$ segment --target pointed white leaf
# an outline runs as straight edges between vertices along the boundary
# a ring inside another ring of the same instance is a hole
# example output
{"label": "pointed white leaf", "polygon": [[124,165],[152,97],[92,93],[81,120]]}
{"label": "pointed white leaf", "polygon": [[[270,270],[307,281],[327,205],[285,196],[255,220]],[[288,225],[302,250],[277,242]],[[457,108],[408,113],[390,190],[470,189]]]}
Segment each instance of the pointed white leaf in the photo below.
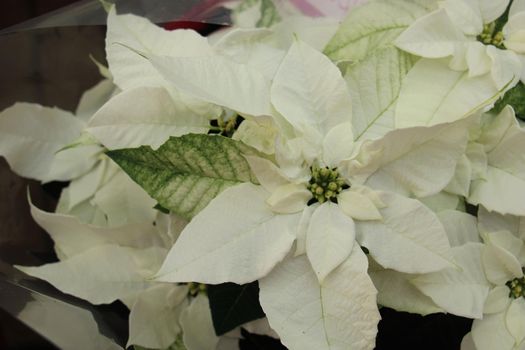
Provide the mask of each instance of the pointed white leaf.
{"label": "pointed white leaf", "polygon": [[393,130],[380,139],[366,142],[361,148],[357,159],[363,158],[361,168],[356,168],[352,165],[352,161],[348,162],[349,174],[363,176],[367,179],[365,184],[375,189],[387,190],[412,194],[418,197],[425,197],[439,192],[449,183],[455,172],[457,162],[464,153],[467,141],[467,130],[470,120],[466,120],[454,123],[437,125],[430,128],[418,127],[405,129]]}
{"label": "pointed white leaf", "polygon": [[349,189],[351,190],[344,191],[338,195],[338,203],[341,210],[347,215],[352,218],[356,220],[381,220],[382,217],[378,209],[374,203],[369,197],[362,193]]}
{"label": "pointed white leaf", "polygon": [[373,349],[375,345],[376,326],[380,318],[376,303],[376,290],[366,272],[368,263],[365,255],[358,246],[355,246],[349,259],[328,275],[321,286],[320,286],[308,260],[303,256],[286,260],[259,282],[261,304],[271,326],[279,335],[284,345],[291,349],[320,350]]}
{"label": "pointed white leaf", "polygon": [[355,65],[351,65],[344,76],[349,88],[353,104],[352,109],[353,113],[352,122],[356,140],[362,140],[378,138],[394,129],[394,112],[402,81],[414,63],[413,57],[395,48],[388,48],[379,51],[365,60]]}
{"label": "pointed white leaf", "polygon": [[180,91],[191,96],[213,103],[250,116],[271,115],[270,102],[270,82],[260,71],[245,64],[239,64],[226,57],[218,56],[203,56],[187,58],[177,58],[161,56],[150,56],[149,60],[155,68],[166,80]]}
{"label": "pointed white leaf", "polygon": [[269,117],[259,117],[252,120],[246,119],[242,122],[233,135],[232,139],[241,141],[246,144],[258,150],[263,153],[270,154],[275,154],[275,145],[278,132],[273,120]]}
{"label": "pointed white leaf", "polygon": [[525,192],[525,155],[520,151],[525,145],[525,131],[519,125],[510,106],[504,109],[493,121],[489,123],[480,137],[479,142],[485,145],[485,149],[488,153],[488,170],[485,178],[473,182],[469,202],[475,204],[481,204],[490,211],[521,216],[525,216],[525,203],[522,199]]}
{"label": "pointed white leaf", "polygon": [[351,105],[350,94],[338,68],[325,56],[297,39],[292,45],[282,63],[273,81],[271,92],[272,104],[286,119],[293,126],[299,131],[304,132],[308,127],[314,128],[324,136],[330,129],[339,124],[351,121]]}
{"label": "pointed white leaf", "polygon": [[75,113],[77,117],[81,119],[87,123],[97,110],[105,104],[113,95],[116,91],[116,87],[111,80],[107,79],[102,81],[90,89],[85,92],[81,97],[80,101],[78,105]]}
{"label": "pointed white leaf", "polygon": [[506,48],[520,54],[525,54],[525,27],[524,23],[525,17],[525,7],[522,12],[511,15],[509,13],[509,19],[503,30],[505,37],[504,44]]}
{"label": "pointed white leaf", "polygon": [[522,67],[522,65],[520,60],[515,52],[508,50],[502,50],[498,49],[493,46],[487,46],[487,54],[492,61],[491,76],[496,85],[500,89],[505,88],[505,91],[516,85],[520,79]]}
{"label": "pointed white leaf", "polygon": [[252,171],[259,182],[268,192],[272,192],[276,190],[280,187],[289,184],[290,180],[286,177],[274,163],[269,160],[263,158],[252,156],[245,156],[245,157],[249,164]]}
{"label": "pointed white leaf", "polygon": [[444,8],[448,16],[454,25],[461,29],[464,34],[476,36],[483,31],[483,20],[481,16],[481,12],[476,0],[446,0],[441,3],[440,7]]}
{"label": "pointed white leaf", "polygon": [[525,240],[525,217],[521,217],[509,215],[504,215],[494,212],[490,212],[486,210],[483,206],[480,206],[478,210],[478,222],[480,233],[485,234],[492,232],[501,231],[507,231],[524,240]]}
{"label": "pointed white leaf", "polygon": [[193,30],[183,30],[167,31],[144,18],[130,14],[118,15],[114,6],[108,16],[108,29],[106,37],[106,52],[110,70],[113,76],[115,84],[123,90],[144,86],[164,86],[165,82],[161,75],[154,69],[148,60],[138,54],[134,50],[144,53],[174,57],[188,57],[212,54],[211,48],[206,39]]}
{"label": "pointed white leaf", "polygon": [[127,346],[134,345],[155,349],[163,349],[167,348],[174,343],[177,337],[181,333],[181,329],[178,323],[181,312],[184,307],[188,290],[187,286],[181,286],[169,284],[157,284],[150,288],[139,294],[131,309],[129,320],[129,331],[130,333]]}
{"label": "pointed white leaf", "polygon": [[442,191],[434,195],[418,199],[426,206],[433,211],[437,213],[446,210],[456,210],[460,204],[460,196],[450,194]]}
{"label": "pointed white leaf", "polygon": [[326,277],[331,272],[347,259],[351,252],[355,239],[355,226],[353,220],[342,212],[338,205],[330,202],[326,202],[318,207],[312,215],[306,235],[306,253],[320,284],[322,284]]}
{"label": "pointed white leaf", "polygon": [[391,46],[393,41],[410,25],[418,18],[426,14],[434,4],[430,1],[382,1],[367,2],[360,6],[352,9],[340,27],[336,34],[329,43],[325,49],[325,53],[334,61],[349,60],[356,62],[361,60],[377,51],[385,48]]}
{"label": "pointed white leaf", "polygon": [[296,232],[297,237],[296,242],[296,247],[294,257],[300,256],[301,255],[306,254],[306,248],[307,232],[310,225],[311,218],[313,214],[320,204],[316,203],[305,207],[302,213],[302,215],[298,224]]}
{"label": "pointed white leaf", "polygon": [[386,268],[390,268],[400,272],[413,273],[424,273],[437,271],[447,267],[451,267],[454,260],[445,230],[435,214],[418,201],[387,192],[381,194],[381,198],[387,206],[379,211],[383,217],[383,221],[356,221],[357,241],[370,251],[370,255],[381,265]]}
{"label": "pointed white leaf", "polygon": [[228,282],[242,284],[254,281],[264,276],[287,255],[295,239],[295,229],[301,214],[289,215],[275,215],[265,203],[268,193],[258,185],[243,184],[227,189],[218,196],[187,225],[157,274],[156,280],[170,282],[181,282],[194,281],[214,284]]}
{"label": "pointed white leaf", "polygon": [[[0,155],[5,157],[12,170],[21,176],[41,180],[47,179],[56,152],[79,137],[84,125],[83,121],[75,117],[71,113],[55,108],[49,108],[34,104],[24,103],[18,103],[0,112]],[[53,180],[65,181],[72,178],[68,172],[63,172],[62,176]],[[75,164],[68,170],[75,172]]]}
{"label": "pointed white leaf", "polygon": [[273,212],[283,214],[291,214],[301,212],[306,207],[307,203],[312,197],[312,193],[306,188],[305,184],[288,183],[279,187],[267,198],[266,202],[270,207]]}
{"label": "pointed white leaf", "polygon": [[96,192],[91,201],[92,204],[97,206],[106,215],[107,219],[108,225],[112,227],[134,223],[153,223],[156,213],[154,207],[156,203],[142,188],[130,179],[128,175],[123,172],[119,172],[106,183]]}
{"label": "pointed white leaf", "polygon": [[507,328],[515,340],[516,344],[521,344],[525,338],[525,298],[521,297],[512,301],[510,304],[506,314],[506,322]]}
{"label": "pointed white leaf", "polygon": [[161,145],[171,136],[179,136],[189,133],[206,133],[210,127],[208,119],[194,113],[183,105],[174,103],[173,99],[164,88],[152,87],[140,87],[122,92],[113,98],[98,111],[89,122],[87,131],[96,138],[109,149],[133,148],[144,145],[148,145],[155,149]]}
{"label": "pointed white leaf", "polygon": [[199,294],[196,298],[192,300],[190,306],[184,310],[180,318],[180,322],[183,330],[183,340],[184,344],[188,350],[215,350],[218,343],[219,339],[216,335],[214,330],[208,298],[204,294]]}
{"label": "pointed white leaf", "polygon": [[496,285],[503,285],[510,280],[515,278],[519,278],[523,276],[522,267],[517,258],[508,251],[496,245],[488,243],[484,245],[482,259],[483,257],[483,265],[487,279]]}
{"label": "pointed white leaf", "polygon": [[505,323],[505,312],[495,314],[487,315],[486,314],[482,320],[474,320],[471,333],[475,345],[477,350],[491,350],[495,349],[502,350],[513,350],[514,348],[515,340],[514,339],[507,329]]}
{"label": "pointed white leaf", "polygon": [[411,281],[418,289],[431,298],[439,306],[447,312],[457,315],[470,318],[482,318],[483,312],[484,304],[489,292],[490,284],[486,278],[482,267],[481,256],[481,249],[483,245],[479,243],[468,243],[464,245],[452,248],[455,260],[460,269],[448,268],[441,271],[427,274],[417,277]]}
{"label": "pointed white leaf", "polygon": [[486,300],[483,312],[486,314],[500,313],[507,309],[511,301],[509,297],[509,288],[504,285],[500,286],[495,286],[489,293],[489,294]]}
{"label": "pointed white leaf", "polygon": [[469,243],[479,243],[480,241],[479,233],[477,227],[477,222],[476,217],[460,211],[452,210],[445,210],[436,214],[443,225],[450,243],[452,247],[459,246]]}
{"label": "pointed white leaf", "polygon": [[460,157],[456,166],[455,173],[452,179],[447,185],[444,190],[452,194],[456,194],[464,197],[468,197],[471,180],[472,172],[471,164],[467,156],[465,154]]}
{"label": "pointed white leaf", "polygon": [[118,299],[127,297],[146,289],[153,284],[146,279],[152,275],[158,266],[156,260],[165,253],[165,249],[151,248],[138,250],[114,245],[104,245],[95,247],[61,262],[53,263],[37,267],[28,267],[16,266],[22,271],[32,276],[45,280],[63,292],[86,300],[94,304],[110,303]]}
{"label": "pointed white leaf", "polygon": [[489,23],[497,19],[504,13],[508,6],[511,0],[478,0],[482,16],[484,23]]}
{"label": "pointed white leaf", "polygon": [[395,113],[395,127],[399,128],[422,125],[428,126],[453,121],[464,118],[495,101],[500,96],[502,87],[498,88],[493,81],[490,73],[482,76],[469,78],[467,71],[454,71],[449,68],[446,60],[420,59],[410,71],[403,82]]}
{"label": "pointed white leaf", "polygon": [[456,27],[447,13],[446,9],[441,9],[419,18],[395,40],[395,44],[398,48],[415,55],[427,58],[441,58],[453,55],[456,51],[456,47],[465,43],[467,39],[461,30]]}
{"label": "pointed white leaf", "polygon": [[32,217],[51,237],[55,244],[55,248],[63,258],[68,258],[81,253],[93,247],[109,244],[117,244],[121,246],[140,248],[163,245],[151,222],[141,223],[135,223],[131,225],[111,228],[99,227],[82,223],[76,218],[72,216],[42,211],[30,202]]}
{"label": "pointed white leaf", "polygon": [[325,165],[332,168],[337,167],[341,160],[350,158],[354,150],[354,140],[351,123],[347,122],[336,126],[329,130],[324,139],[322,147],[323,149],[323,160]]}
{"label": "pointed white leaf", "polygon": [[384,306],[400,311],[426,315],[441,312],[444,311],[434,303],[431,298],[425,295],[410,283],[410,279],[415,277],[412,275],[406,274],[391,270],[379,269],[381,270],[370,271],[370,277],[378,291],[378,304]]}

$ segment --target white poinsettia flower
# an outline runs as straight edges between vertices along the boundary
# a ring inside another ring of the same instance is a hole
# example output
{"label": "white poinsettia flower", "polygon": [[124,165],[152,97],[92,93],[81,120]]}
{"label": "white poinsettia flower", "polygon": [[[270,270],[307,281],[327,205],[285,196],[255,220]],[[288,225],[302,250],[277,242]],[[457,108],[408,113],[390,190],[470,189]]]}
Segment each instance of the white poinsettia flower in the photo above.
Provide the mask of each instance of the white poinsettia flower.
{"label": "white poinsettia flower", "polygon": [[[246,183],[229,188],[220,194],[188,224],[157,274],[157,280],[170,282],[195,281],[214,284],[229,281],[242,284],[260,279],[261,302],[271,325],[290,349],[360,348],[373,348],[379,314],[376,305],[376,290],[367,273],[368,262],[360,246],[365,247],[382,266],[407,273],[426,273],[453,266],[454,259],[444,228],[435,214],[420,202],[407,196],[423,197],[438,193],[450,182],[459,159],[466,149],[468,120],[434,127],[396,130],[377,140],[354,144],[350,95],[339,70],[329,59],[298,39],[288,51],[274,78],[270,89],[261,96],[263,100],[270,94],[272,108],[267,108],[280,134],[275,149],[275,163],[258,157],[245,156],[260,185]],[[216,101],[226,94],[225,88],[244,80],[245,72],[238,72],[233,79],[223,82],[213,79],[217,87],[200,93]],[[243,105],[222,99],[223,106],[235,110]],[[161,70],[167,72],[169,67],[160,64]],[[292,297],[305,291],[301,298]],[[343,318],[337,314],[347,312]],[[293,316],[301,314],[301,320]]]}
{"label": "white poinsettia flower", "polygon": [[497,89],[510,88],[520,80],[525,81],[525,8],[523,0],[515,0],[511,5],[507,22],[504,26],[497,21],[505,12],[509,4],[509,0],[447,0],[440,3],[439,9],[417,20],[395,40],[396,46],[403,50],[422,57],[435,59],[440,58],[451,57],[449,68],[456,70],[468,70],[468,77],[473,78],[481,76],[490,72]]}
{"label": "white poinsettia flower", "polygon": [[500,349],[514,350],[525,348],[525,246],[523,230],[520,224],[522,218],[509,215],[505,216],[498,214],[490,213],[480,206],[479,217],[480,230],[485,243],[482,252],[482,264],[486,277],[491,283],[491,288],[485,303],[483,312],[484,318],[474,321],[470,335],[474,348],[479,350]]}

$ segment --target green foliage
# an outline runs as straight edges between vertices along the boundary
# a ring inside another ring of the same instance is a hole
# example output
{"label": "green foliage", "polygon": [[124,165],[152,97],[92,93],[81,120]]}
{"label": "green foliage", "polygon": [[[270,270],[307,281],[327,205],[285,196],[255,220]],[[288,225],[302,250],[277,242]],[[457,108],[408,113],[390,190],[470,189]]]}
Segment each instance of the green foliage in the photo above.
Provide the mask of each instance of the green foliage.
{"label": "green foliage", "polygon": [[257,151],[241,142],[217,135],[190,134],[179,137],[172,137],[157,150],[153,150],[148,145],[139,148],[110,151],[106,154],[112,159],[162,207],[187,219],[191,219],[222,191],[231,186],[245,182],[258,183],[243,155],[260,155]]}
{"label": "green foliage", "polygon": [[222,335],[247,322],[264,317],[265,315],[259,303],[259,289],[257,281],[249,284],[239,285],[232,283],[227,283],[216,285],[208,285],[208,294],[214,327],[217,334]]}

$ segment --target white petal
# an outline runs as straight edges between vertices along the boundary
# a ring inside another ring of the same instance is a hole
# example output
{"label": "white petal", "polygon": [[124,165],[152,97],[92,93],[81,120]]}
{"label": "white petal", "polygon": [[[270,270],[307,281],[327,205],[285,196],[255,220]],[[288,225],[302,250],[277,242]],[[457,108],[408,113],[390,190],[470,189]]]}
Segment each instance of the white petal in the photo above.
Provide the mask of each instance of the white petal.
{"label": "white petal", "polygon": [[258,150],[263,153],[270,154],[275,154],[275,145],[278,131],[273,121],[270,117],[259,117],[253,120],[247,119],[242,122],[233,135],[232,139],[241,141],[246,144]]}
{"label": "white petal", "polygon": [[389,47],[379,51],[365,60],[349,66],[344,75],[352,97],[353,125],[356,140],[363,140],[379,138],[388,132],[394,129],[394,116],[397,99],[401,88],[402,81],[415,62],[414,57],[393,47]]}
{"label": "white petal", "polygon": [[509,13],[509,19],[503,30],[505,37],[504,44],[506,48],[518,53],[523,54],[525,53],[525,23],[524,25],[525,17],[525,8],[524,11],[516,14],[511,17]]}
{"label": "white petal", "polygon": [[306,241],[307,233],[312,215],[319,206],[319,202],[304,208],[301,218],[297,227],[296,235],[297,235],[296,245],[296,249],[294,254],[294,258],[300,255],[306,254]]}
{"label": "white petal", "polygon": [[284,345],[291,349],[312,350],[345,350],[350,348],[356,350],[373,349],[375,345],[376,327],[380,318],[376,303],[376,291],[367,273],[367,259],[358,246],[354,246],[352,254],[349,259],[330,274],[320,286],[307,258],[303,256],[286,260],[269,275],[260,281],[260,296],[261,304],[273,329],[278,333]]}
{"label": "white petal", "polygon": [[279,187],[267,198],[266,202],[275,213],[286,214],[291,214],[303,211],[306,206],[308,201],[312,198],[312,193],[308,190],[304,184],[299,184],[289,183]]}
{"label": "white petal", "polygon": [[364,166],[360,169],[349,169],[348,173],[367,177],[365,185],[375,189],[395,191],[402,191],[420,197],[432,195],[442,190],[450,181],[455,172],[457,162],[464,153],[467,141],[467,130],[469,120],[459,122],[439,125],[430,128],[416,127],[391,131],[382,138],[374,141],[365,143],[361,148],[357,158],[370,155],[369,159],[363,159]]}
{"label": "white petal", "polygon": [[491,350],[495,349],[502,350],[514,350],[514,340],[512,336],[508,331],[505,324],[504,312],[495,314],[487,315],[481,320],[474,320],[472,328],[472,336],[477,350]]}
{"label": "white petal", "polygon": [[446,61],[440,60],[420,59],[410,71],[403,82],[396,110],[396,128],[423,125],[431,125],[458,120],[466,117],[497,100],[503,87],[497,87],[491,76],[487,74],[477,77],[470,78],[467,71],[454,71],[449,68]]}
{"label": "white petal", "polygon": [[449,17],[444,9],[441,9],[419,18],[395,40],[395,45],[399,48],[412,54],[428,58],[440,58],[452,55],[455,51],[456,46],[464,44],[467,40],[463,33],[456,27]]}
{"label": "white petal", "polygon": [[451,246],[461,246],[467,243],[479,243],[480,241],[479,233],[477,227],[477,222],[476,217],[460,211],[452,210],[445,210],[436,214],[444,227]]}
{"label": "white petal", "polygon": [[348,122],[336,126],[329,130],[323,141],[323,160],[325,165],[329,167],[337,167],[340,161],[346,159],[350,158],[354,149],[354,139],[352,131],[352,124]]}
{"label": "white petal", "polygon": [[301,214],[289,215],[275,215],[265,203],[268,193],[258,185],[242,184],[225,190],[218,196],[187,225],[166,259],[156,278],[160,281],[173,282],[184,282],[193,281],[214,284],[228,282],[242,284],[254,281],[264,276],[279,262],[284,258],[289,251],[296,237],[294,233]]}
{"label": "white petal", "polygon": [[467,146],[466,153],[471,165],[472,175],[471,174],[472,180],[476,180],[484,178],[486,175],[488,163],[487,155],[483,147],[480,143],[470,142]]}
{"label": "white petal", "polygon": [[197,115],[183,105],[174,103],[173,99],[164,88],[152,87],[139,87],[121,93],[114,97],[97,112],[90,121],[87,131],[96,138],[109,149],[133,148],[144,145],[148,145],[155,149],[161,145],[171,136],[179,136],[189,133],[206,133],[209,128],[209,122],[207,118]]}
{"label": "white petal", "polygon": [[346,84],[338,68],[325,56],[300,40],[296,40],[288,52],[279,69],[273,81],[271,93],[272,102],[276,109],[299,131],[304,131],[307,126],[315,128],[324,135],[336,125],[351,121],[351,100]]}
{"label": "white petal", "polygon": [[280,170],[274,163],[269,160],[263,158],[252,156],[245,156],[245,158],[248,162],[252,171],[261,185],[270,193],[274,191],[279,187],[290,183],[290,181]]}
{"label": "white petal", "polygon": [[462,350],[476,350],[476,347],[474,341],[472,337],[472,333],[470,332],[464,336],[461,343],[460,348]]}
{"label": "white petal", "polygon": [[184,303],[187,295],[188,286],[181,286],[166,284],[157,284],[138,295],[136,300],[131,309],[129,317],[129,331],[130,333],[127,346],[134,344],[144,347],[156,349],[162,349],[167,348],[174,342],[181,331],[178,321]]}
{"label": "white petal", "polygon": [[435,214],[418,201],[390,193],[383,193],[382,199],[387,206],[379,211],[383,217],[383,221],[356,221],[357,240],[370,251],[370,255],[380,264],[384,267],[407,273],[423,273],[437,271],[452,266],[453,258],[450,246],[444,229]]}
{"label": "white petal", "polygon": [[336,203],[326,202],[318,207],[312,215],[308,228],[306,238],[306,253],[320,284],[322,284],[327,275],[339,266],[342,262],[346,260],[351,253],[355,238],[355,226],[353,220],[343,213]]}
{"label": "white petal", "polygon": [[[70,113],[56,108],[49,108],[34,104],[18,103],[0,112],[0,155],[5,157],[12,170],[21,176],[41,180],[47,179],[56,152],[79,137],[85,123]],[[62,176],[53,180],[63,181],[72,179],[65,171]],[[69,171],[76,171],[75,167],[78,163],[69,166]]]}
{"label": "white petal", "polygon": [[517,13],[525,11],[525,0],[514,0],[511,5],[509,13],[509,18],[513,17]]}
{"label": "white petal", "polygon": [[522,239],[524,238],[523,234],[525,233],[525,217],[521,217],[509,215],[502,215],[495,212],[490,212],[486,210],[483,206],[480,206],[478,210],[478,222],[480,233],[485,234],[492,232],[501,231],[507,231]]}
{"label": "white petal", "polygon": [[55,244],[55,249],[59,252],[61,257],[68,258],[81,253],[93,247],[114,243],[123,246],[141,248],[156,246],[163,246],[162,241],[155,231],[155,228],[151,222],[143,223],[135,223],[131,225],[112,228],[99,227],[81,223],[76,217],[65,215],[45,212],[39,209],[30,202],[31,208],[31,214],[33,218],[51,237]]}
{"label": "white petal", "polygon": [[487,314],[499,313],[505,311],[509,304],[511,300],[509,296],[509,288],[504,285],[502,286],[497,286],[490,291],[488,296],[486,300],[483,312]]}
{"label": "white petal", "polygon": [[181,92],[208,102],[213,103],[250,116],[271,115],[270,102],[270,84],[269,79],[256,69],[245,64],[240,64],[221,56],[178,57],[153,56],[149,58],[152,64],[164,78]]}
{"label": "white petal", "polygon": [[460,28],[464,34],[476,36],[483,31],[483,23],[480,10],[477,1],[461,0],[447,0],[440,4],[442,8],[444,8],[451,21]]}
{"label": "white petal", "polygon": [[507,328],[514,338],[516,343],[520,345],[525,338],[525,298],[521,297],[520,298],[513,300],[507,310],[506,317],[506,322]]}
{"label": "white petal", "polygon": [[478,0],[482,16],[485,23],[489,23],[494,21],[500,17],[505,11],[509,4],[510,0]]}
{"label": "white petal", "polygon": [[117,15],[114,6],[108,16],[106,43],[106,52],[110,70],[113,76],[115,84],[123,90],[144,86],[164,86],[165,82],[153,67],[148,60],[137,54],[134,50],[144,53],[177,57],[187,57],[211,54],[211,48],[206,39],[194,31],[190,30],[181,30],[169,31],[165,30],[142,17],[129,14],[123,15]]}
{"label": "white petal", "polygon": [[457,195],[453,195],[443,191],[434,195],[418,199],[423,203],[423,204],[433,211],[437,213],[446,210],[456,210],[460,204],[460,197]]}
{"label": "white petal", "polygon": [[483,264],[487,278],[490,281],[496,285],[503,285],[510,280],[524,276],[523,275],[519,261],[511,253],[500,247],[492,244],[485,244],[483,251]]}
{"label": "white petal", "polygon": [[97,110],[103,106],[113,95],[116,91],[116,87],[111,80],[106,79],[102,81],[96,85],[92,88],[88,90],[82,95],[79,103],[76,110],[75,115],[82,120],[87,123]]}
{"label": "white petal", "polygon": [[383,270],[371,271],[370,276],[374,283],[378,291],[378,304],[384,306],[400,311],[427,315],[433,313],[443,312],[443,310],[434,303],[430,298],[419,291],[415,286],[410,283],[410,279],[415,275],[404,274],[393,270]]}
{"label": "white petal", "polygon": [[372,200],[367,196],[351,189],[350,190],[344,191],[338,195],[338,202],[339,206],[344,213],[350,217],[356,220],[381,220],[382,216]]}
{"label": "white petal", "polygon": [[505,250],[513,255],[517,258],[519,258],[519,256],[522,252],[525,246],[523,240],[517,237],[511,233],[506,231],[498,231],[489,233],[484,237],[486,243],[497,246]]}
{"label": "white petal", "polygon": [[487,47],[481,43],[476,41],[468,44],[466,55],[466,59],[468,67],[469,72],[468,73],[470,78],[481,76],[489,72],[491,68],[492,64],[490,57],[487,53]]}
{"label": "white petal", "polygon": [[519,80],[521,76],[522,65],[516,53],[509,50],[501,50],[489,45],[487,48],[487,53],[492,61],[491,75],[498,89],[509,89],[514,86]]}
{"label": "white petal", "polygon": [[28,267],[16,266],[22,271],[30,275],[47,281],[63,292],[82,298],[94,304],[110,303],[116,300],[131,296],[151,286],[151,282],[147,281],[158,266],[155,260],[164,253],[158,248],[152,248],[139,250],[111,245],[104,245],[95,247],[61,262],[53,263],[37,267]]}
{"label": "white petal", "polygon": [[156,203],[138,184],[132,181],[125,172],[119,172],[101,187],[95,194],[91,201],[92,204],[97,206],[106,215],[107,219],[108,225],[113,227],[123,225],[134,223],[153,223],[156,213],[154,207]]}
{"label": "white petal", "polygon": [[465,153],[460,158],[456,166],[454,177],[451,180],[447,185],[444,190],[452,194],[456,194],[464,197],[468,196],[471,181],[472,171],[471,164]]}
{"label": "white petal", "polygon": [[189,307],[181,313],[180,321],[183,331],[183,341],[187,349],[188,350],[215,350],[219,340],[215,333],[211,316],[208,298],[202,294],[199,294],[191,303]]}
{"label": "white petal", "polygon": [[447,312],[457,315],[470,318],[482,318],[484,305],[486,299],[489,292],[490,283],[486,279],[481,262],[481,249],[483,245],[479,243],[467,243],[466,245],[452,248],[455,260],[460,269],[450,268],[441,271],[423,275],[415,278],[411,281],[416,287],[426,295],[432,298],[433,301]]}

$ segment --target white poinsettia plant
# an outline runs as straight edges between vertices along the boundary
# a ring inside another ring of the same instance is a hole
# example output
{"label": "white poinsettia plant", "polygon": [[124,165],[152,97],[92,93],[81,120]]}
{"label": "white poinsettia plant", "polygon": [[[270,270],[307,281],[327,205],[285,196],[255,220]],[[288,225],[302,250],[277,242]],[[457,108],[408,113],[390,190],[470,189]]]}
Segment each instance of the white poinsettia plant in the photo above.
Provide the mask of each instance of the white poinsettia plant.
{"label": "white poinsettia plant", "polygon": [[155,349],[221,350],[238,349],[247,333],[274,337],[290,350],[374,349],[382,307],[419,314],[446,313],[473,319],[472,331],[463,338],[462,349],[525,349],[525,150],[525,132],[519,118],[525,118],[525,0],[371,0],[350,10],[344,21],[306,17],[295,8],[265,0],[247,1],[232,10],[235,25],[205,37],[192,30],[166,31],[147,20],[109,7],[106,46],[108,69],[99,66],[106,79],[84,95],[76,113],[28,104],[16,104],[0,113],[0,152],[19,175],[44,181],[71,181],[62,192],[55,212],[45,212],[31,204],[32,217],[52,236],[59,261],[36,267],[17,267],[29,275],[46,280],[62,291],[99,305],[121,300],[130,310],[128,347]]}

